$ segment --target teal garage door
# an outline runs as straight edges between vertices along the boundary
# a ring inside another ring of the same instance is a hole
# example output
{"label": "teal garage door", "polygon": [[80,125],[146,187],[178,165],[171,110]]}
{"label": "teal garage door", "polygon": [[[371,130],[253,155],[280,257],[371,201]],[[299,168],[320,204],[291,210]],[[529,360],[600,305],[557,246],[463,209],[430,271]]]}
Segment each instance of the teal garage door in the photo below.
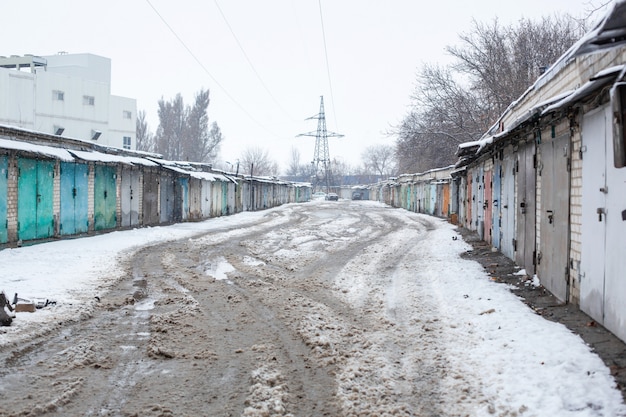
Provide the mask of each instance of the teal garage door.
{"label": "teal garage door", "polygon": [[54,232],[53,205],[53,184],[54,162],[22,158],[18,158],[18,239],[23,240],[41,239],[53,236]]}
{"label": "teal garage door", "polygon": [[94,172],[94,226],[95,230],[101,230],[115,228],[117,224],[116,207],[116,168],[102,165],[96,165]]}

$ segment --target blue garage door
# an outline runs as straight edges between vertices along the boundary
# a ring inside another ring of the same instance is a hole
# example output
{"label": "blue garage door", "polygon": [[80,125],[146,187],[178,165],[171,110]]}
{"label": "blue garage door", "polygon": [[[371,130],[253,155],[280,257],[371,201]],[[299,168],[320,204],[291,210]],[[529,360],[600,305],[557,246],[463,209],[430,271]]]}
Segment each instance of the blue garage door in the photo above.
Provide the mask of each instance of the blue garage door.
{"label": "blue garage door", "polygon": [[60,233],[63,235],[70,235],[84,233],[88,232],[88,165],[82,164],[62,162],[61,164],[60,227]]}

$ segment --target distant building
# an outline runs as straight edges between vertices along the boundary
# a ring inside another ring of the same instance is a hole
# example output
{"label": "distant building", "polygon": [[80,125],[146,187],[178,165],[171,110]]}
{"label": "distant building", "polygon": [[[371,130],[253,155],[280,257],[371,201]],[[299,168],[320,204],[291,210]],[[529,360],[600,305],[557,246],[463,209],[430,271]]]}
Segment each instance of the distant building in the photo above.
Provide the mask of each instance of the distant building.
{"label": "distant building", "polygon": [[128,149],[136,149],[136,116],[137,108],[135,99],[111,95],[111,59],[91,54],[70,54],[60,53],[52,56],[35,56],[31,55],[6,57],[0,56],[0,124],[18,127],[35,131],[95,142],[103,145]]}

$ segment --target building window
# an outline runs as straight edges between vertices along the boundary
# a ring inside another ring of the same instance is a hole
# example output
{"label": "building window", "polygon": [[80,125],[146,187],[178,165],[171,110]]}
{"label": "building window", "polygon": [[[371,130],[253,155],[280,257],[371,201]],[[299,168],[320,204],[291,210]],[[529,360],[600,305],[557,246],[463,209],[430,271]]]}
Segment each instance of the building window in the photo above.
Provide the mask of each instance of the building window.
{"label": "building window", "polygon": [[126,119],[130,119],[132,118],[132,114],[131,111],[124,110],[123,113],[123,118]]}
{"label": "building window", "polygon": [[64,101],[64,92],[59,90],[53,90],[52,92],[52,96],[53,100],[60,101]]}
{"label": "building window", "polygon": [[123,138],[123,148],[126,149],[131,149],[131,137],[125,136]]}
{"label": "building window", "polygon": [[85,105],[94,106],[95,102],[95,98],[92,96],[85,96],[87,95],[83,96],[83,104]]}

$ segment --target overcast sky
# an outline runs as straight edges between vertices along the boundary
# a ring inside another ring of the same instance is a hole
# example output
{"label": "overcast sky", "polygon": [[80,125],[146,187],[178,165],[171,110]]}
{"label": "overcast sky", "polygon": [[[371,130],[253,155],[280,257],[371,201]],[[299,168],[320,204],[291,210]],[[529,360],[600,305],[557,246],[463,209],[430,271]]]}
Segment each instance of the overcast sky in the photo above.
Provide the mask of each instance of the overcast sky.
{"label": "overcast sky", "polygon": [[3,2],[0,30],[0,55],[50,55],[62,51],[70,53],[91,53],[112,58],[112,94],[137,98],[138,109],[147,111],[151,131],[155,132],[158,124],[157,103],[161,96],[168,100],[181,92],[186,103],[192,103],[195,92],[202,88],[210,88],[209,117],[220,125],[224,138],[221,154],[223,160],[234,162],[245,148],[256,146],[267,148],[283,169],[289,164],[292,146],[300,149],[302,163],[312,161],[315,141],[313,137],[295,138],[299,134],[317,130],[317,120],[305,120],[319,112],[320,96],[324,96],[328,130],[344,134],[342,139],[329,138],[330,156],[354,165],[360,164],[360,155],[367,146],[395,143],[384,133],[406,115],[418,68],[424,63],[449,62],[443,48],[458,43],[458,33],[470,31],[472,18],[485,23],[497,17],[504,25],[526,17],[530,18],[566,12],[578,17],[590,9],[589,0],[476,0],[426,1],[410,0],[222,0],[215,1],[170,0],[31,0]]}

